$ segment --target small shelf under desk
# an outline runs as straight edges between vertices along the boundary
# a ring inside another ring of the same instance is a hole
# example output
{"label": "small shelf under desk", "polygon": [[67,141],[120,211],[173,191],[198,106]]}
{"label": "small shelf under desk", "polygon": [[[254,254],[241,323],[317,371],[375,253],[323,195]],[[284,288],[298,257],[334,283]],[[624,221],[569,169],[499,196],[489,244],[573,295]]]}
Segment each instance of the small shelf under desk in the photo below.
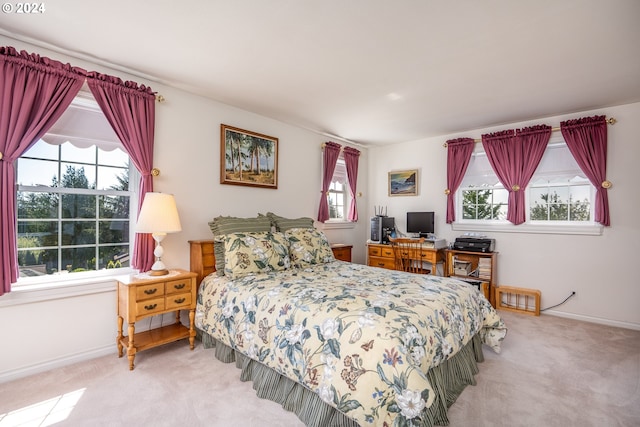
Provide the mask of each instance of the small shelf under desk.
{"label": "small shelf under desk", "polygon": [[[449,277],[455,277],[468,282],[479,282],[480,289],[491,304],[495,308],[495,288],[497,285],[497,260],[498,252],[481,252],[445,249],[446,258],[445,269],[446,271],[445,275]],[[469,263],[469,275],[464,272],[456,272],[456,265],[464,264]]]}

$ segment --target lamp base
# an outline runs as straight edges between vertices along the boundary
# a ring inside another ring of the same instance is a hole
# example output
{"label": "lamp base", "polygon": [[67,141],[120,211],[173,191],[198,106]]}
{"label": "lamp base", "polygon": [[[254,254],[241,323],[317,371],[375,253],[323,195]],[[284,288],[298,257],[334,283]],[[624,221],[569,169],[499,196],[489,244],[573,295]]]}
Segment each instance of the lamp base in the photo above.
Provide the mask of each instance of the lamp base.
{"label": "lamp base", "polygon": [[161,270],[150,270],[147,272],[145,273],[148,274],[150,276],[162,276],[170,274],[168,269],[163,269]]}

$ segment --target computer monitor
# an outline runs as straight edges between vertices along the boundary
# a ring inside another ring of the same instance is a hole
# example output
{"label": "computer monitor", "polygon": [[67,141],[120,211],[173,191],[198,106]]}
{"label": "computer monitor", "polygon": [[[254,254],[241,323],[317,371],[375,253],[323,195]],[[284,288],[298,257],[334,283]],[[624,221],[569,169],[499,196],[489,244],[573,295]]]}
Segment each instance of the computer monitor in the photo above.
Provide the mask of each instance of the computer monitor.
{"label": "computer monitor", "polygon": [[416,233],[420,235],[420,237],[430,237],[435,234],[434,221],[434,212],[407,212],[407,218],[406,227],[407,233]]}

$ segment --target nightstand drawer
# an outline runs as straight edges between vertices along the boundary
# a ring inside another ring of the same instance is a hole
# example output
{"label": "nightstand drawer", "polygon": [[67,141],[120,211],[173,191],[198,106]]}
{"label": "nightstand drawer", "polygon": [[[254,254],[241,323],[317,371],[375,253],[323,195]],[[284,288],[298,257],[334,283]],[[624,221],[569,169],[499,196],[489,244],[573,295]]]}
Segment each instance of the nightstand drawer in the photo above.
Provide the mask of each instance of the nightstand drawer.
{"label": "nightstand drawer", "polygon": [[142,316],[162,311],[165,309],[165,299],[161,297],[162,298],[149,299],[142,301],[137,302],[136,305],[137,315]]}
{"label": "nightstand drawer", "polygon": [[181,307],[190,307],[192,300],[190,291],[186,293],[168,295],[165,300],[165,306],[167,310],[173,309],[177,309]]}
{"label": "nightstand drawer", "polygon": [[175,293],[186,292],[190,291],[191,287],[191,278],[186,279],[170,281],[166,283],[166,293],[167,295]]}
{"label": "nightstand drawer", "polygon": [[342,261],[351,262],[351,257],[352,245],[338,244],[334,244],[331,248],[335,258]]}
{"label": "nightstand drawer", "polygon": [[156,283],[154,284],[144,285],[140,285],[136,286],[136,300],[138,301],[150,299],[164,296],[164,283]]}

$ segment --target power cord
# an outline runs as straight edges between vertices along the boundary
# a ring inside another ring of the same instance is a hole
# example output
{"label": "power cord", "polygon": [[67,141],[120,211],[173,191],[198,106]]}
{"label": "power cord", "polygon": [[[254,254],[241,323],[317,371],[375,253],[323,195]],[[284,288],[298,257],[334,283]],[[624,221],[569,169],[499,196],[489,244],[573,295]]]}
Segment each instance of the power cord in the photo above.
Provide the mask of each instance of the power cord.
{"label": "power cord", "polygon": [[572,291],[571,294],[560,303],[540,310],[541,312],[544,311],[557,307],[563,304],[569,300],[572,297],[577,293],[574,291]]}

